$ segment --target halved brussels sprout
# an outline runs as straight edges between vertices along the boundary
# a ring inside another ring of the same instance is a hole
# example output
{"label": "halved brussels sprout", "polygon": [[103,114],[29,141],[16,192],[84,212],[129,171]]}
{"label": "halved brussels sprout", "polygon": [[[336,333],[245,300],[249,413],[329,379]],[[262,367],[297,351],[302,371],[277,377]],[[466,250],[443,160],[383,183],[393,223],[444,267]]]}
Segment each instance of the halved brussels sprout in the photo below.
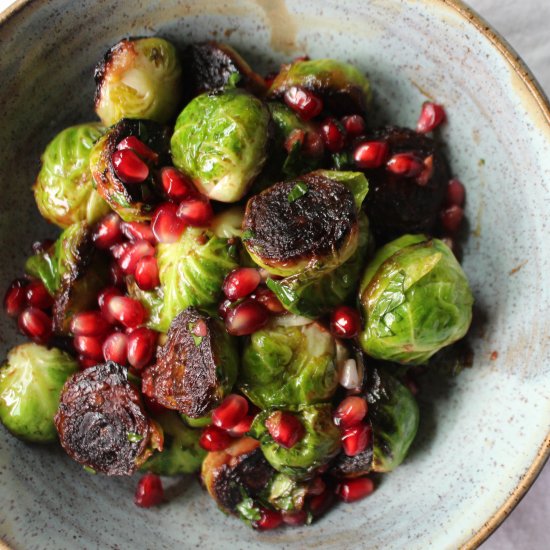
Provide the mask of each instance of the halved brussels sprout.
{"label": "halved brussels sprout", "polygon": [[336,354],[336,345],[334,337],[326,330],[315,322],[307,325],[294,327],[268,327],[253,333],[245,345],[238,384],[239,388],[254,404],[263,409],[274,407],[286,408],[294,406],[317,403],[331,399],[338,385],[338,376],[335,362]]}
{"label": "halved brussels sprout", "polygon": [[356,113],[364,114],[369,110],[372,99],[372,94],[369,81],[357,68],[350,64],[332,59],[317,59],[313,60],[299,60],[284,66],[274,80],[268,93],[269,97],[280,97],[293,86],[305,88],[319,95],[328,109],[338,115],[343,115]]}
{"label": "halved brussels sprout", "polygon": [[[94,183],[99,193],[116,213],[125,221],[146,221],[151,219],[155,206],[162,199],[154,178],[152,168],[168,163],[169,133],[167,128],[152,121],[142,120],[122,119],[114,126],[95,144],[90,156],[90,167]],[[149,176],[141,183],[128,185],[123,182],[116,173],[112,158],[120,142],[131,136],[136,137],[152,151],[152,158],[142,160],[149,166]]]}
{"label": "halved brussels sprout", "polygon": [[0,368],[0,420],[14,436],[28,441],[44,443],[56,440],[57,434],[54,422],[54,417],[58,408],[61,390],[67,379],[78,370],[78,364],[70,355],[56,348],[48,348],[32,343],[26,343],[12,349],[8,354],[7,360]]}
{"label": "halved brussels sprout", "polygon": [[41,158],[42,165],[33,189],[36,202],[41,215],[47,220],[63,228],[80,221],[95,222],[109,211],[109,207],[94,189],[90,170],[89,159],[93,144],[105,133],[105,128],[96,122],[69,127],[60,132],[47,146]]}
{"label": "halved brussels sprout", "polygon": [[172,159],[175,166],[190,176],[200,191],[212,199],[224,202],[236,202],[246,194],[252,182],[261,170],[266,158],[266,148],[268,137],[269,111],[262,101],[244,91],[232,88],[219,93],[202,94],[191,101],[178,116],[171,142]]}
{"label": "halved brussels sprout", "polygon": [[256,416],[251,427],[249,435],[259,440],[261,444],[261,448],[267,460],[275,470],[288,475],[296,479],[307,479],[314,476],[318,469],[331,461],[339,452],[341,445],[341,436],[340,431],[334,424],[332,416],[332,408],[330,404],[307,405],[289,409],[301,422],[305,430],[305,436],[291,448],[286,448],[276,443],[267,430],[265,422],[274,411],[270,410],[263,411]]}
{"label": "halved brussels sprout", "polygon": [[365,321],[364,329],[360,336],[361,345],[368,354],[378,359],[413,365],[426,363],[430,357],[442,348],[462,338],[466,333],[471,323],[473,298],[466,276],[450,249],[440,240],[417,235],[406,235],[389,243],[379,250],[364,274],[360,288],[360,300]]}
{"label": "halved brussels sprout", "polygon": [[95,102],[96,112],[105,125],[110,126],[125,118],[137,118],[153,120],[164,124],[176,114],[182,98],[182,90],[181,67],[176,50],[170,42],[158,37],[125,39],[116,44],[105,54],[104,58],[96,67],[94,76],[96,84]]}

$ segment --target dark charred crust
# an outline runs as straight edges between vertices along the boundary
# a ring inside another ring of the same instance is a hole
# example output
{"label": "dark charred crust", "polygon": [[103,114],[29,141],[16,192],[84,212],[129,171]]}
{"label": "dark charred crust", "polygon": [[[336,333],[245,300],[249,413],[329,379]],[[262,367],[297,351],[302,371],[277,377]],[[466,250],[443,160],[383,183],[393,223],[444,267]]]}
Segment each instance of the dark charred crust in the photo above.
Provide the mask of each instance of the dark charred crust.
{"label": "dark charred crust", "polygon": [[59,408],[55,418],[55,422],[61,444],[70,457],[76,461],[97,471],[109,475],[131,475],[140,464],[140,459],[146,452],[152,432],[151,423],[145,415],[138,390],[127,381],[127,368],[110,361],[76,374],[67,381],[62,392]]}
{"label": "dark charred crust", "polygon": [[334,460],[330,469],[330,473],[334,476],[340,478],[353,478],[368,474],[372,470],[373,458],[373,449],[372,444],[364,451],[356,456],[351,457],[342,452]]}
{"label": "dark charred crust", "polygon": [[[246,240],[247,247],[255,254],[267,263],[274,262],[292,263],[323,256],[342,246],[357,226],[357,211],[352,193],[342,184],[320,175],[311,173],[286,182],[278,183],[248,200],[242,229],[251,232],[251,237]],[[307,185],[307,192],[297,200],[289,201],[289,194],[300,181]]]}
{"label": "dark charred crust", "polygon": [[384,169],[366,170],[366,174],[369,181],[369,192],[365,201],[365,207],[373,231],[381,243],[406,233],[431,233],[436,225],[449,177],[449,171],[446,159],[435,141],[410,129],[394,127],[388,127],[377,130],[365,139],[368,141],[386,141],[389,146],[389,155],[400,153],[412,153],[425,162],[431,157],[432,169],[427,176],[421,174],[420,178],[425,177],[424,182],[418,179],[398,177]]}

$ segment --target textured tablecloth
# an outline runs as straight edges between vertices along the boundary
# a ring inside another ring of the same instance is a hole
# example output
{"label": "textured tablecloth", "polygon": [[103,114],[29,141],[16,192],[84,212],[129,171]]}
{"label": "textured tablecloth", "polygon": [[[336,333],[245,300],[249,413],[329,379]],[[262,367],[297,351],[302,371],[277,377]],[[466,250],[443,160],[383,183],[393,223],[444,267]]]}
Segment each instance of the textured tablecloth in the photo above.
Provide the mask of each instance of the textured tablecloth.
{"label": "textured tablecloth", "polygon": [[[533,72],[544,90],[550,97],[550,0],[469,0],[469,4],[509,41]],[[482,546],[482,550],[550,550],[550,530],[548,526],[550,522],[550,462],[526,496],[503,524]],[[0,0],[0,11],[10,4],[10,0]]]}

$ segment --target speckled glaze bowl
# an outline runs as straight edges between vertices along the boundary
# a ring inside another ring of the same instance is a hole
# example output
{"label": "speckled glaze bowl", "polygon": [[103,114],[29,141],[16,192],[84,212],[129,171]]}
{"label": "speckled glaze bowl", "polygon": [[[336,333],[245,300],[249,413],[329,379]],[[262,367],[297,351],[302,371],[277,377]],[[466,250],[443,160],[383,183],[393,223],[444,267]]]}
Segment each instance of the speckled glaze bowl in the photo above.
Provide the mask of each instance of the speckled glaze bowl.
{"label": "speckled glaze bowl", "polygon": [[[89,475],[56,448],[25,445],[0,430],[0,536],[10,548],[248,548],[350,548],[411,549],[474,548],[495,529],[527,490],[547,457],[550,444],[550,250],[547,239],[550,210],[550,108],[528,72],[501,38],[456,0],[233,0],[98,1],[36,0],[18,3],[0,18],[0,109],[0,281],[2,288],[22,271],[24,258],[34,240],[54,232],[39,217],[30,190],[44,146],[58,129],[94,118],[92,69],[107,47],[126,35],[161,34],[179,44],[213,37],[233,43],[258,68],[266,70],[296,54],[337,57],[355,63],[370,75],[376,95],[377,118],[405,125],[414,125],[421,101],[433,97],[446,106],[449,122],[443,130],[453,171],[465,182],[468,192],[467,212],[471,232],[463,263],[476,295],[479,322],[474,331],[475,364],[457,378],[426,387],[420,398],[422,413],[419,435],[405,464],[385,478],[373,496],[355,505],[341,505],[315,526],[259,534],[220,513],[192,478],[173,481],[168,492],[173,501],[160,509],[142,510],[131,503],[136,479],[116,479]],[[0,317],[1,353],[20,340],[11,321]]]}

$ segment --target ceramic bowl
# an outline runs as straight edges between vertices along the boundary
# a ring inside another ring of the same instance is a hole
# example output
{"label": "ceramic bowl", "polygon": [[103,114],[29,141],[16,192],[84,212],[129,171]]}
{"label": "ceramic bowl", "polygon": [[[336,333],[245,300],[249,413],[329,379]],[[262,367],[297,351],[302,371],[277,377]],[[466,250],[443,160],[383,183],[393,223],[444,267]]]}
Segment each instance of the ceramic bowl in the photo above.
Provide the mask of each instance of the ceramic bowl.
{"label": "ceramic bowl", "polygon": [[[171,503],[158,509],[140,510],[131,502],[136,479],[115,479],[89,475],[55,448],[26,445],[0,432],[0,537],[12,548],[248,548],[402,548],[413,549],[475,547],[501,522],[529,487],[550,451],[550,311],[548,226],[550,211],[550,109],[530,74],[503,41],[476,16],[455,0],[323,0],[179,0],[116,2],[112,0],[36,0],[18,3],[1,17],[0,96],[0,281],[3,288],[22,271],[24,258],[32,242],[53,232],[39,217],[30,189],[39,165],[39,154],[55,132],[70,124],[94,118],[92,68],[105,50],[123,36],[160,34],[180,44],[214,37],[232,43],[260,70],[267,70],[295,55],[330,56],[354,63],[370,75],[376,95],[376,118],[413,126],[422,102],[431,97],[447,106],[448,122],[443,131],[453,172],[465,182],[468,191],[467,214],[471,229],[464,260],[483,319],[474,329],[475,365],[447,383],[427,385],[420,397],[422,413],[419,435],[406,462],[384,480],[372,497],[354,505],[341,505],[313,527],[258,533],[221,513],[193,479],[178,480],[170,486]],[[0,317],[1,353],[20,340],[11,321]]]}

